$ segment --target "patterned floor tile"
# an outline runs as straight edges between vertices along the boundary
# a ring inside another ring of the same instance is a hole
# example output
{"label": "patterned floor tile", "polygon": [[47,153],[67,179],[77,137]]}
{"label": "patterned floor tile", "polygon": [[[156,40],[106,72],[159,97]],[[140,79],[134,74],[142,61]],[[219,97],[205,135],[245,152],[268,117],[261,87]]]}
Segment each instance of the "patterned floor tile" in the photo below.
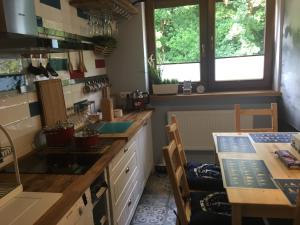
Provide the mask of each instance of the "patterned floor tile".
{"label": "patterned floor tile", "polygon": [[176,208],[175,202],[172,194],[170,184],[167,175],[154,174],[150,176],[150,177],[147,183],[143,194],[141,198],[137,208],[134,216],[131,222],[131,225],[176,225],[176,217],[174,211]]}

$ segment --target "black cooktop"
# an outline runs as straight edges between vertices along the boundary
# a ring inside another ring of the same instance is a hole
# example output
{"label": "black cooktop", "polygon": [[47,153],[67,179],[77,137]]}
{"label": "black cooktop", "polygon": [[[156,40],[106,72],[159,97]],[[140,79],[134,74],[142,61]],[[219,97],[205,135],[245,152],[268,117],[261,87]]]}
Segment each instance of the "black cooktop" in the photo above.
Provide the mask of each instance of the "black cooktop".
{"label": "black cooktop", "polygon": [[[102,155],[98,153],[46,153],[37,152],[39,153],[33,153],[23,158],[18,162],[19,166],[20,173],[41,174],[71,174],[80,175],[85,173]],[[14,167],[13,165],[5,168],[0,172],[10,173],[14,173]]]}

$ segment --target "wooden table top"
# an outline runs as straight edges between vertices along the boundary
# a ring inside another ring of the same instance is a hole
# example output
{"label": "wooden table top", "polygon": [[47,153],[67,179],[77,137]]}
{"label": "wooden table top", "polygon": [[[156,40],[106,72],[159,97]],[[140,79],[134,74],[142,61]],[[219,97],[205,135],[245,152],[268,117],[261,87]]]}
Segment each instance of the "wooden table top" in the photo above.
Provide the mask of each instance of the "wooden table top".
{"label": "wooden table top", "polygon": [[[250,136],[246,133],[213,133],[213,136],[216,149],[222,172],[222,176],[224,184],[226,184],[225,175],[223,166],[222,161],[224,159],[242,159],[263,160],[272,175],[274,179],[300,179],[300,170],[293,169],[289,169],[275,156],[274,152],[277,150],[288,150],[296,157],[300,160],[300,156],[298,152],[288,143],[255,143]],[[280,206],[293,207],[282,191],[278,188],[279,189],[265,189],[251,188],[229,187],[225,187],[228,195],[229,201],[232,204],[257,205],[265,205]],[[217,136],[248,136],[256,151],[256,153],[247,153],[225,152],[219,152],[218,147]]]}

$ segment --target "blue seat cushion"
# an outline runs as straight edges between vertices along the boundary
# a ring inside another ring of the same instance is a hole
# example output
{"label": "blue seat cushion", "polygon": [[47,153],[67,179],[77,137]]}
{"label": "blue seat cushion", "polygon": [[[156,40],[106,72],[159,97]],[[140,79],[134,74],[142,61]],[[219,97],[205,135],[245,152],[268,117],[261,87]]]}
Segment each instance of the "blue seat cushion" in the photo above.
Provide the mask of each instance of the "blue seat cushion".
{"label": "blue seat cushion", "polygon": [[[188,225],[231,225],[231,216],[227,215],[222,215],[217,213],[211,212],[203,211],[201,205],[200,206],[200,201],[204,199],[207,195],[211,194],[213,192],[192,192],[190,198],[191,196],[191,213],[190,224]],[[243,218],[242,223],[244,225],[264,225],[264,223],[262,219],[258,218]]]}
{"label": "blue seat cushion", "polygon": [[269,225],[293,225],[293,219],[275,219],[271,218],[273,219],[268,219]]}
{"label": "blue seat cushion", "polygon": [[[204,164],[200,163],[188,162],[186,170],[187,178],[189,185],[190,189],[196,190],[211,191],[224,191],[224,189],[221,174],[219,167],[213,164]],[[220,174],[216,176],[210,176],[210,174],[208,173],[208,175],[204,174],[198,174],[195,172],[195,168],[198,168],[204,165],[205,165],[209,168],[208,172],[215,172]]]}

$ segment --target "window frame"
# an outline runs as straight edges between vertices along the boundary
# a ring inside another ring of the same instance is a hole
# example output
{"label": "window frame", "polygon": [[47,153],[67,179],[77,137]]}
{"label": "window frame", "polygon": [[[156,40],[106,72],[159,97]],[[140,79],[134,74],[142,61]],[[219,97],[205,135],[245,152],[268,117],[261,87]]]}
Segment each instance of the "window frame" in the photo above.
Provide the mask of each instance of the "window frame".
{"label": "window frame", "polygon": [[[199,34],[200,42],[200,65],[201,63],[199,78],[201,79],[200,84],[204,85],[207,92],[216,91],[231,91],[254,90],[271,90],[273,86],[273,78],[274,68],[273,64],[274,46],[275,39],[274,35],[275,31],[275,0],[266,0],[266,21],[264,47],[265,47],[264,54],[264,79],[235,81],[215,81],[215,23],[215,2],[222,2],[222,0],[217,0],[213,1],[207,0],[146,0],[145,3],[146,27],[148,52],[148,58],[152,55],[156,58],[155,34],[154,15],[155,9],[199,4],[200,16],[200,36]],[[151,85],[151,81],[149,77],[149,81]],[[193,82],[198,84],[200,82]]]}

